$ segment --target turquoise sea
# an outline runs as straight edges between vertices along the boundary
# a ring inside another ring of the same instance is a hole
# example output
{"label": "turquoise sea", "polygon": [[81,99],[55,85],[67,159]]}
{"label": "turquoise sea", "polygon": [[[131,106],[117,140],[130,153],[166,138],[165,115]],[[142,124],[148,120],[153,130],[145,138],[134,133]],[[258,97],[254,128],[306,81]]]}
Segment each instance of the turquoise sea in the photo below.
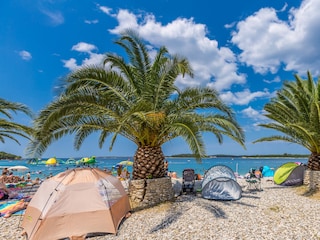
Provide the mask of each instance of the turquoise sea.
{"label": "turquoise sea", "polygon": [[[276,170],[278,167],[287,162],[296,162],[307,163],[307,158],[242,158],[238,157],[232,158],[225,157],[221,158],[204,158],[200,164],[193,158],[173,158],[167,157],[166,159],[169,164],[169,171],[176,172],[178,177],[182,177],[182,171],[186,168],[193,168],[196,173],[203,175],[206,170],[215,165],[225,165],[229,167],[239,174],[244,175],[252,168],[256,169],[262,166],[268,166]],[[50,175],[54,175],[64,171],[67,169],[78,167],[76,164],[60,164],[56,166],[47,166],[43,164],[33,165],[35,164],[28,164],[28,160],[0,160],[0,168],[16,166],[24,166],[28,167],[33,179],[37,177],[44,179]],[[97,157],[95,166],[104,169],[111,169],[117,165],[120,161],[128,160],[128,157]],[[16,171],[15,175],[24,175],[27,173]],[[128,165],[128,170],[132,172],[132,167]],[[59,160],[66,161],[68,158],[58,159]]]}

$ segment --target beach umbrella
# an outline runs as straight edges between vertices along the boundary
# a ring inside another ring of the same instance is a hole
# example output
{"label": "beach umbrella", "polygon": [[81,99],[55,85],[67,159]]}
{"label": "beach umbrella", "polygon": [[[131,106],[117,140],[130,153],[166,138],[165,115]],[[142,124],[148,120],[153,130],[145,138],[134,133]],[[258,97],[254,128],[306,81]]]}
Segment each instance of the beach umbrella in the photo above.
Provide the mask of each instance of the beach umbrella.
{"label": "beach umbrella", "polygon": [[14,167],[9,167],[8,170],[13,171],[27,171],[30,169],[28,167],[22,166],[12,166]]}
{"label": "beach umbrella", "polygon": [[128,160],[124,160],[126,161],[122,161],[118,163],[118,165],[122,165],[131,166],[133,165],[133,162]]}

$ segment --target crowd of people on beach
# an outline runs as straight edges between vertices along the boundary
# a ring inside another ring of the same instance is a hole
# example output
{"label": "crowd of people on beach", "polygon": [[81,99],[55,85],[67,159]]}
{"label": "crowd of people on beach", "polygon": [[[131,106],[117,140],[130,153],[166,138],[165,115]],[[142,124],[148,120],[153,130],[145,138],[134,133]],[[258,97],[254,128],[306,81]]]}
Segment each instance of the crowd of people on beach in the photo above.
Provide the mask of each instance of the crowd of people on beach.
{"label": "crowd of people on beach", "polygon": [[0,183],[0,200],[1,202],[11,200],[17,199],[19,201],[11,207],[9,208],[0,209],[0,216],[6,218],[10,217],[13,214],[21,210],[23,210],[27,208],[28,202],[24,199],[22,194],[17,191],[12,190],[5,185],[4,183]]}
{"label": "crowd of people on beach", "polygon": [[4,168],[2,172],[2,175],[0,177],[0,182],[5,183],[16,183],[20,182],[25,181],[24,176],[20,177],[19,176],[15,176],[12,171],[9,171],[8,168]]}
{"label": "crowd of people on beach", "polygon": [[32,185],[40,184],[41,182],[40,178],[38,177],[34,179],[31,178],[31,172],[27,172],[25,175],[19,176],[14,175],[14,172],[9,170],[7,167],[2,169],[2,173],[0,177],[0,206],[5,203],[14,201],[16,203],[9,207],[0,208],[0,216],[6,218],[10,217],[13,214],[21,210],[25,210],[28,204],[27,202],[31,200],[30,196],[26,196],[20,191],[23,187]]}
{"label": "crowd of people on beach", "polygon": [[20,176],[14,175],[13,171],[9,171],[9,169],[7,168],[3,168],[2,173],[2,175],[0,177],[0,183],[11,183],[28,182],[32,182],[31,175],[30,171],[29,173],[28,171],[25,176]]}

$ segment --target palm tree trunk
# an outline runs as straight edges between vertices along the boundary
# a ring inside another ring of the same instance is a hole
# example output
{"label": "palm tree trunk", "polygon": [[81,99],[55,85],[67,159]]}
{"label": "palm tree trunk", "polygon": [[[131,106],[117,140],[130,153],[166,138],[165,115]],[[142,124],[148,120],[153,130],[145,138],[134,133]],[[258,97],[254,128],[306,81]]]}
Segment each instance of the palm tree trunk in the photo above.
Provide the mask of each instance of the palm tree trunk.
{"label": "palm tree trunk", "polygon": [[132,175],[134,180],[140,179],[155,178],[161,178],[165,176],[164,161],[165,158],[162,151],[161,147],[141,146],[143,147],[138,147],[134,157],[133,171]]}
{"label": "palm tree trunk", "polygon": [[308,161],[308,166],[307,164],[308,169],[315,171],[320,171],[320,154],[316,153],[312,153],[309,158]]}

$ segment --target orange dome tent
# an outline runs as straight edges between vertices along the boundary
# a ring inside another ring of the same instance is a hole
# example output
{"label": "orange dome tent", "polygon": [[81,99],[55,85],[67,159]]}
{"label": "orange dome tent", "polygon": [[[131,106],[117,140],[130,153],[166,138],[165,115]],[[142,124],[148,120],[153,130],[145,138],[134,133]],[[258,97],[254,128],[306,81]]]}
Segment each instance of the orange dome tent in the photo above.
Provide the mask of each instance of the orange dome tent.
{"label": "orange dome tent", "polygon": [[36,193],[32,198],[25,212],[22,223],[23,231],[29,240],[37,240],[48,239],[48,235],[52,239],[60,239],[71,238],[84,239],[88,234],[99,233],[117,233],[118,228],[122,220],[131,209],[128,196],[121,182],[115,177],[102,170],[95,168],[78,168],[71,169],[45,180],[40,186]]}

